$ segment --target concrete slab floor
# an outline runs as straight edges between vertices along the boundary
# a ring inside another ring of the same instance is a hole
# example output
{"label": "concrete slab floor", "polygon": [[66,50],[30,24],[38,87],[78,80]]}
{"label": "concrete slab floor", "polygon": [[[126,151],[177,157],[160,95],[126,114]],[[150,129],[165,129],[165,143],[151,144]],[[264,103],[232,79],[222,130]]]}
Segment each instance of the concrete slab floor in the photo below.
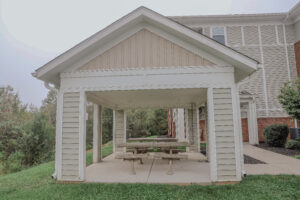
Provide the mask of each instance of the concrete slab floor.
{"label": "concrete slab floor", "polygon": [[115,159],[113,154],[105,158],[104,158],[102,162],[90,165],[86,169],[86,182],[115,183],[158,183],[181,184],[187,184],[191,183],[200,184],[207,184],[211,183],[210,178],[210,168],[208,162],[201,162],[193,160],[184,160],[174,161],[173,166],[174,175],[167,175],[168,167],[168,160],[152,159],[143,159],[144,164],[140,164],[137,160],[135,163],[135,167],[136,175],[130,174],[131,165],[129,161],[124,161],[119,159]]}

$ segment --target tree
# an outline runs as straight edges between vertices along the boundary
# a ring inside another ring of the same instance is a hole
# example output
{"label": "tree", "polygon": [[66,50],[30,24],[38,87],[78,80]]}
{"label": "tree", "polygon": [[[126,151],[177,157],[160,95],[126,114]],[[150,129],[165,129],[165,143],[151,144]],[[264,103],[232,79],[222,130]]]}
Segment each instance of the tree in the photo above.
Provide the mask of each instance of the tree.
{"label": "tree", "polygon": [[7,159],[10,155],[19,149],[18,143],[22,137],[24,132],[22,128],[24,121],[30,118],[28,113],[26,111],[27,105],[23,105],[20,100],[18,94],[14,92],[13,88],[9,86],[5,88],[1,88],[0,91],[0,152],[3,152],[3,160]]}
{"label": "tree", "polygon": [[25,126],[25,132],[19,144],[22,152],[24,153],[24,159],[26,165],[31,165],[52,159],[54,155],[55,133],[55,129],[53,125],[49,121],[48,117],[43,113],[39,112],[34,114],[33,120],[28,122]]}
{"label": "tree", "polygon": [[41,110],[47,117],[48,118],[50,123],[54,126],[55,126],[56,119],[56,115],[57,97],[57,91],[55,90],[49,90],[49,91],[46,98],[42,101]]}
{"label": "tree", "polygon": [[285,83],[283,87],[281,89],[281,93],[278,98],[280,103],[282,104],[282,106],[285,110],[291,117],[295,119],[300,120],[300,78],[298,78],[298,79],[292,82]]}

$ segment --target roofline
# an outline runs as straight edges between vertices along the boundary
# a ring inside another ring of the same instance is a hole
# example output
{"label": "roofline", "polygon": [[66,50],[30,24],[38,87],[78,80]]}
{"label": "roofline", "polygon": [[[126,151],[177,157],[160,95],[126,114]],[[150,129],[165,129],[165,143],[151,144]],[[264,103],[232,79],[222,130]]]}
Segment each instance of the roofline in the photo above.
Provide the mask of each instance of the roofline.
{"label": "roofline", "polygon": [[230,23],[247,22],[251,23],[252,22],[257,23],[257,21],[267,22],[276,21],[283,23],[289,24],[290,23],[294,23],[300,20],[300,3],[299,1],[296,5],[291,8],[288,12],[271,13],[267,13],[245,14],[233,14],[211,15],[197,15],[175,16],[167,16],[170,18],[174,20],[179,20],[184,23],[184,19],[189,21],[185,23],[218,23],[218,22],[223,23]]}
{"label": "roofline", "polygon": [[133,11],[114,22],[105,28],[94,34],[88,38],[73,47],[36,70],[32,75],[39,79],[44,79],[43,76],[49,72],[53,70],[59,66],[66,67],[65,62],[71,61],[72,58],[86,50],[92,45],[98,42],[107,37],[116,31],[130,23],[138,23],[141,19],[143,20],[145,16],[147,20],[153,21],[153,23],[158,23],[164,26],[170,30],[174,30],[185,37],[192,39],[199,42],[201,44],[210,48],[210,51],[220,52],[225,59],[231,57],[234,62],[240,63],[245,66],[249,67],[249,69],[255,70],[258,68],[259,62],[247,56],[212,39],[199,33],[192,29],[145,7],[139,7]]}
{"label": "roofline", "polygon": [[51,64],[54,61],[61,58],[74,49],[81,46],[82,45],[89,40],[93,39],[95,37],[102,32],[103,32],[110,27],[111,27],[115,24],[116,24],[123,19],[124,19],[136,11],[143,8],[142,6],[140,7],[139,7],[127,14],[113,22],[99,31],[98,31],[87,38],[78,43],[69,49],[65,51],[59,55],[55,57],[40,67],[36,69],[33,73],[31,73],[33,77],[34,77],[38,78],[39,76],[38,75],[39,71],[47,65]]}

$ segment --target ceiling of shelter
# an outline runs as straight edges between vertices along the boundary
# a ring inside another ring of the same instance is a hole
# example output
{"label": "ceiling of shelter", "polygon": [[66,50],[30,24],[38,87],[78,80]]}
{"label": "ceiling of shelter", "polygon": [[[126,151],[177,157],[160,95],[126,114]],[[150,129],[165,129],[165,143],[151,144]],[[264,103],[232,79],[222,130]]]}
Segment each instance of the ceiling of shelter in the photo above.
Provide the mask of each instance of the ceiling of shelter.
{"label": "ceiling of shelter", "polygon": [[189,66],[212,66],[216,64],[182,47],[158,35],[153,33],[146,29],[142,29],[128,38],[122,41],[116,45],[90,61],[78,69],[77,71],[89,70],[106,69],[138,68],[168,67]]}
{"label": "ceiling of shelter", "polygon": [[144,90],[122,91],[105,91],[87,92],[87,100],[108,107],[116,109],[143,108],[186,108],[191,107],[191,104],[201,105],[201,104],[205,103],[207,98],[206,93],[206,89],[161,89],[157,90]]}

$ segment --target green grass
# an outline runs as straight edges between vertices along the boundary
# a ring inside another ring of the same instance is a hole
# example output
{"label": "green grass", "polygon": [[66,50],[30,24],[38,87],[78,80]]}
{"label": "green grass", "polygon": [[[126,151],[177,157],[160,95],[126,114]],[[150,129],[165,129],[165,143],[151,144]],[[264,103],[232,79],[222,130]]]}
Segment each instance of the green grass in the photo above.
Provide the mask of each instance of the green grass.
{"label": "green grass", "polygon": [[300,155],[296,155],[295,158],[300,159]]}
{"label": "green grass", "polygon": [[[112,142],[107,142],[109,143],[104,144],[102,148],[102,156],[103,158],[109,155],[113,152],[113,146]],[[87,166],[91,164],[92,164],[93,160],[93,154],[92,149],[90,150],[88,150],[86,156],[86,164]]]}
{"label": "green grass", "polygon": [[[200,186],[196,185],[184,186],[169,185],[149,184],[106,184],[88,183],[68,184],[58,183],[52,180],[50,177],[54,169],[54,162],[50,162],[15,173],[1,176],[0,177],[0,199],[6,200],[17,199],[28,199],[32,200],[37,199],[88,199],[118,199],[116,200],[128,199],[203,199],[207,200],[212,199],[263,199],[267,200],[272,199],[300,199],[300,176],[286,175],[270,176],[272,175],[254,176],[249,176],[239,184],[218,186],[214,185],[208,186]],[[112,150],[112,145],[109,144],[103,147],[103,155],[109,154]],[[92,157],[89,151],[87,157]]]}

